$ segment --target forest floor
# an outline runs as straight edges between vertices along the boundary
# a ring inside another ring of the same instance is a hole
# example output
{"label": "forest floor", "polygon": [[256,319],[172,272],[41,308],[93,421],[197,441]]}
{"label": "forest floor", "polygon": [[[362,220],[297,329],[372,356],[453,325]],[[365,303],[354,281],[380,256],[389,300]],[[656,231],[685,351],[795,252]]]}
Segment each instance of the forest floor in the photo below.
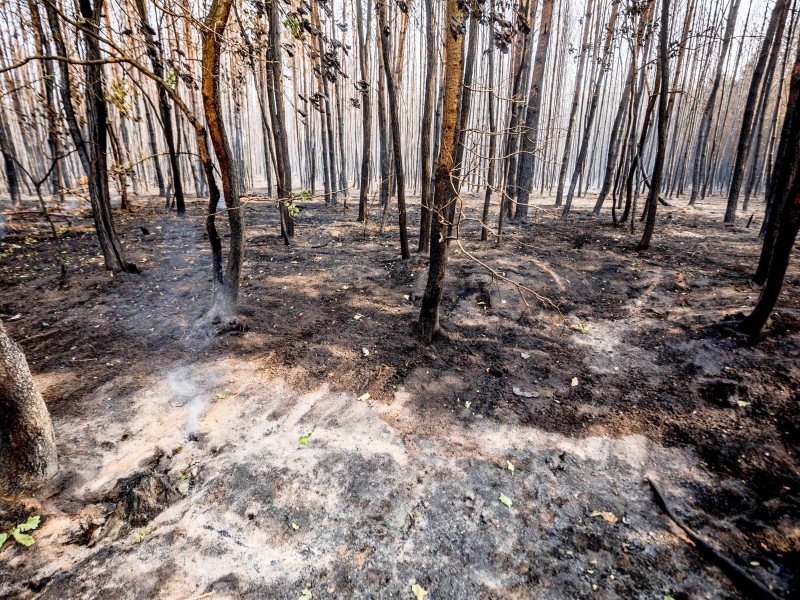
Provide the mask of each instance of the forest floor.
{"label": "forest floor", "polygon": [[[203,201],[191,202],[185,219],[163,212],[160,199],[138,199],[136,211],[116,217],[126,251],[143,273],[113,277],[104,270],[88,216],[74,218],[66,240],[71,279],[59,288],[54,246],[45,236],[10,227],[0,249],[0,312],[9,332],[22,346],[53,416],[62,471],[36,498],[0,501],[0,531],[36,512],[43,517],[31,548],[8,543],[0,552],[0,596],[56,598],[290,598],[397,598],[411,598],[415,581],[435,599],[680,598],[744,598],[720,570],[703,559],[658,507],[645,478],[656,479],[675,510],[699,533],[783,598],[800,595],[800,393],[800,257],[795,256],[777,311],[757,346],[705,326],[753,306],[759,294],[748,282],[758,256],[757,229],[721,225],[722,201],[711,198],[696,209],[660,207],[653,249],[636,253],[637,234],[585,215],[593,199],[579,200],[573,218],[562,222],[546,197],[526,224],[509,224],[502,248],[477,242],[479,199],[468,200],[463,248],[500,273],[554,301],[564,316],[519,293],[454,246],[443,300],[442,337],[428,347],[417,342],[415,326],[427,271],[423,257],[400,262],[395,223],[383,234],[355,222],[355,214],[309,201],[298,216],[296,244],[285,248],[277,234],[277,211],[272,203],[247,204],[248,245],[240,298],[248,332],[215,336],[202,323],[210,298],[210,251],[204,237]],[[416,233],[416,207],[409,216]]]}

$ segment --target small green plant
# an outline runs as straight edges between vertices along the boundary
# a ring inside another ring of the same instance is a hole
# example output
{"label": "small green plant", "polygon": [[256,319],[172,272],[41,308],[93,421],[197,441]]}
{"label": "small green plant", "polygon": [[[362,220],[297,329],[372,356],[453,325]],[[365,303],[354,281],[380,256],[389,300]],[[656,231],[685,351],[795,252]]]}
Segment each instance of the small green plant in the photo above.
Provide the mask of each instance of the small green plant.
{"label": "small green plant", "polygon": [[303,27],[302,22],[299,16],[295,12],[291,12],[287,14],[283,24],[286,28],[294,38],[299,39],[302,37]]}
{"label": "small green plant", "polygon": [[17,525],[6,532],[0,533],[0,550],[7,540],[12,538],[18,543],[24,546],[30,546],[35,543],[35,539],[29,534],[24,532],[36,530],[40,523],[41,519],[39,515],[33,515],[24,522]]}
{"label": "small green plant", "polygon": [[152,530],[147,528],[145,529],[140,529],[135,532],[134,533],[131,539],[131,544],[138,544],[145,540],[145,539]]}
{"label": "small green plant", "polygon": [[299,438],[299,444],[305,446],[307,446],[309,442],[310,437],[311,437],[313,432],[309,432]]}

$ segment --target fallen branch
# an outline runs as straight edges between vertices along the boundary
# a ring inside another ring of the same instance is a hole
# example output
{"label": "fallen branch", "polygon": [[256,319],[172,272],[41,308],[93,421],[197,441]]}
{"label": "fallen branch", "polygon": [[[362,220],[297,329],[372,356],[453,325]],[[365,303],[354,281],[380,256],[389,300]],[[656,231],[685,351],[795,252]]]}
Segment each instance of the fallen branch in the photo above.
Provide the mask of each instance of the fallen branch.
{"label": "fallen branch", "polygon": [[737,587],[745,593],[746,597],[762,600],[780,600],[777,596],[759,581],[753,578],[740,567],[719,552],[706,541],[686,525],[669,507],[660,489],[653,479],[648,478],[647,480],[654,494],[657,504],[678,527],[684,531],[687,536],[705,558],[711,561],[725,573]]}

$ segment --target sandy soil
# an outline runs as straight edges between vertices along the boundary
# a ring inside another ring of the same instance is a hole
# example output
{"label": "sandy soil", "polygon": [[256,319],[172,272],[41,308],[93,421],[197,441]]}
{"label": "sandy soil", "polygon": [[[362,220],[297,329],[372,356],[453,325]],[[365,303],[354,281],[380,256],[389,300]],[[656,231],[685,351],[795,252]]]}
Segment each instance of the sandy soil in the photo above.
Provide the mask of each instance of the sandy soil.
{"label": "sandy soil", "polygon": [[103,270],[88,219],[75,217],[67,239],[71,276],[67,289],[58,288],[53,244],[27,225],[7,235],[1,248],[2,318],[23,347],[54,418],[62,472],[38,497],[0,501],[0,525],[4,530],[35,512],[43,517],[32,548],[7,544],[0,552],[0,596],[27,598],[299,598],[306,588],[317,598],[411,598],[414,581],[438,598],[742,598],[723,573],[703,560],[656,505],[644,478],[654,477],[687,523],[784,598],[800,593],[798,507],[800,270],[793,264],[781,304],[760,345],[751,346],[703,326],[754,305],[758,292],[747,283],[759,250],[755,229],[723,228],[714,198],[696,210],[661,207],[654,247],[644,254],[633,251],[638,236],[582,214],[594,199],[579,202],[575,217],[563,223],[545,198],[528,225],[510,225],[502,248],[477,243],[477,201],[466,208],[463,248],[501,274],[555,301],[563,317],[499,280],[455,247],[443,305],[444,336],[428,348],[416,342],[414,325],[427,269],[423,258],[400,263],[396,232],[354,223],[354,215],[309,202],[298,218],[297,244],[286,249],[277,235],[277,214],[268,203],[247,206],[249,237],[241,309],[251,328],[241,335],[214,336],[201,324],[210,294],[208,249],[203,234],[202,202],[192,203],[186,219],[159,212],[161,200],[141,201],[135,213],[118,218],[126,249],[144,273],[112,278]]}

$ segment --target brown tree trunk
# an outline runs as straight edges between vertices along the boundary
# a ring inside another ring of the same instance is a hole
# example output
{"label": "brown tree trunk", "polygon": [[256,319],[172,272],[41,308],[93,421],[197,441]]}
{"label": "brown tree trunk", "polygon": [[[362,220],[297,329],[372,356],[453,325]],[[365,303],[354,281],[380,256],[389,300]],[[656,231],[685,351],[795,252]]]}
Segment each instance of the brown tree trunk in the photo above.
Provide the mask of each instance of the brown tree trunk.
{"label": "brown tree trunk", "polygon": [[[222,278],[221,264],[215,267],[214,303],[211,315],[213,321],[222,323],[223,328],[239,327],[236,317],[241,269],[244,255],[244,224],[241,201],[241,184],[238,171],[232,163],[232,155],[221,112],[220,89],[220,60],[222,40],[227,24],[233,0],[212,0],[202,31],[202,78],[201,89],[208,130],[217,159],[221,176],[223,193],[230,229],[230,245],[225,274]],[[217,207],[216,203],[210,204],[207,226],[213,228]],[[219,242],[215,227],[213,233],[209,230],[210,239],[216,237]]]}
{"label": "brown tree trunk", "polygon": [[41,395],[35,386],[23,352],[0,325],[0,495],[4,495],[37,488],[54,476],[58,469],[55,435],[49,413]]}
{"label": "brown tree trunk", "polygon": [[430,258],[427,282],[419,318],[421,339],[425,343],[430,343],[439,330],[439,312],[447,263],[450,240],[447,236],[448,223],[446,219],[450,205],[454,201],[455,193],[452,180],[453,156],[456,140],[456,129],[462,89],[464,42],[463,27],[465,15],[460,0],[447,0],[445,20],[446,26],[445,33],[447,58],[444,75],[445,79],[444,110],[443,108],[441,142],[437,163],[434,195]]}

